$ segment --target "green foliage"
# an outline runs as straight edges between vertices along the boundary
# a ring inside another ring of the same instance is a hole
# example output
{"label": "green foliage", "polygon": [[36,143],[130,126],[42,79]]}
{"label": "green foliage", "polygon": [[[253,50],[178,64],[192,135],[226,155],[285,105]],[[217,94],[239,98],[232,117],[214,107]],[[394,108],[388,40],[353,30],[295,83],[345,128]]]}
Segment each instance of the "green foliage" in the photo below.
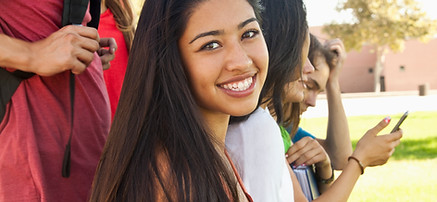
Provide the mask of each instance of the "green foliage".
{"label": "green foliage", "polygon": [[353,23],[349,24],[339,24],[334,22],[324,27],[323,31],[334,38],[341,38],[348,50],[353,49],[360,50],[363,45],[367,44],[371,44],[376,47],[387,46],[394,51],[402,51],[404,47],[404,41],[407,39],[419,39],[423,41],[429,40],[437,32],[437,21],[429,19],[421,9],[417,2],[413,0],[348,0],[340,4],[337,8],[338,11],[351,11],[355,19]]}

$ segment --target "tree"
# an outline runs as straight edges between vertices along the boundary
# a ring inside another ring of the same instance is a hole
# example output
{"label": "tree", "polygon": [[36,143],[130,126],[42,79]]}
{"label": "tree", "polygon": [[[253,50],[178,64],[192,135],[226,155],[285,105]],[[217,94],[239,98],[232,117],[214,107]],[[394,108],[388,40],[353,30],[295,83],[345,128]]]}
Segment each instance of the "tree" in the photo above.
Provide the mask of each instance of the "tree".
{"label": "tree", "polygon": [[360,50],[364,44],[373,46],[377,59],[374,70],[374,87],[375,92],[380,92],[380,76],[382,72],[386,52],[390,49],[395,52],[403,51],[405,40],[410,39],[418,39],[424,42],[434,37],[437,31],[437,20],[432,20],[426,16],[426,12],[422,11],[418,3],[414,0],[347,0],[344,2],[340,2],[337,7],[337,11],[351,11],[354,18],[354,22],[341,24],[334,22],[328,25],[324,26],[323,31],[331,37],[337,37],[342,39],[347,50],[353,49]]}

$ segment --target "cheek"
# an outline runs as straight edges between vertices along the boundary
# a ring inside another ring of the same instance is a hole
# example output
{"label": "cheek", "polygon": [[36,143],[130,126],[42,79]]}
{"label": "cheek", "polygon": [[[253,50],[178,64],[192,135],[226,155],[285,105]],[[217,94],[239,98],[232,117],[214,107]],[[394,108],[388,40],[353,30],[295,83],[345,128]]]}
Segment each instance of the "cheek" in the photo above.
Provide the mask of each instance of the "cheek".
{"label": "cheek", "polygon": [[258,41],[260,42],[255,43],[251,46],[248,47],[247,52],[249,56],[250,56],[256,67],[260,69],[260,73],[264,75],[266,75],[268,70],[268,66],[269,58],[267,48],[263,40]]}
{"label": "cheek", "polygon": [[207,61],[201,60],[199,57],[196,63],[191,63],[190,68],[187,67],[188,72],[188,78],[191,88],[193,94],[198,104],[203,107],[206,107],[208,100],[213,99],[217,92],[216,85],[221,72],[219,67],[219,63],[212,63]]}
{"label": "cheek", "polygon": [[192,93],[199,94],[203,94],[206,92],[198,92],[201,91],[205,91],[207,88],[215,85],[215,78],[217,77],[213,76],[217,73],[212,70],[208,71],[208,69],[196,68],[197,69],[192,69],[189,73],[189,82],[191,86],[191,87],[195,92]]}
{"label": "cheek", "polygon": [[189,60],[185,62],[186,73],[187,71],[189,79],[190,84],[194,87],[197,85],[205,85],[207,82],[210,85],[216,81],[221,70],[220,66],[220,62],[218,62],[218,58],[207,56],[203,56],[201,57],[194,57],[186,58]]}
{"label": "cheek", "polygon": [[298,82],[293,82],[287,86],[287,93],[286,98],[288,102],[300,102],[302,101],[304,96],[303,92],[303,88],[301,84],[300,86]]}

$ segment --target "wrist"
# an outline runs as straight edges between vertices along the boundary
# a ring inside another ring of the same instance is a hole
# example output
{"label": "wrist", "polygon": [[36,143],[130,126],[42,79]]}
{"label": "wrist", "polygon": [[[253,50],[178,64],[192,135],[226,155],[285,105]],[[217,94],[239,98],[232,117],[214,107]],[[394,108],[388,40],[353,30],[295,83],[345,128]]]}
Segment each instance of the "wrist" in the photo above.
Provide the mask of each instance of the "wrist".
{"label": "wrist", "polygon": [[36,47],[35,48],[35,43],[37,43],[38,42],[34,42],[32,43],[28,43],[26,47],[27,54],[22,54],[24,55],[23,58],[25,66],[23,70],[23,71],[36,73],[38,70],[38,66],[34,64],[37,63],[38,59],[39,59],[36,53],[38,51]]}
{"label": "wrist", "polygon": [[28,42],[21,40],[9,37],[5,35],[0,35],[0,42],[1,40],[2,44],[0,47],[0,66],[13,69],[18,70],[26,71],[27,66],[30,62],[29,63],[30,59],[29,55],[31,52],[29,46],[30,42]]}
{"label": "wrist", "polygon": [[330,176],[328,177],[321,177],[319,169],[316,166],[315,178],[316,178],[318,182],[320,182],[324,184],[330,184],[334,179],[334,170],[331,165],[330,168]]}
{"label": "wrist", "polygon": [[356,157],[352,155],[353,156],[349,156],[348,159],[348,161],[353,161],[357,163],[360,168],[361,174],[361,175],[365,173],[364,172],[365,167],[361,161]]}
{"label": "wrist", "polygon": [[338,78],[329,78],[326,84],[326,91],[329,92],[341,92],[340,88],[340,84]]}

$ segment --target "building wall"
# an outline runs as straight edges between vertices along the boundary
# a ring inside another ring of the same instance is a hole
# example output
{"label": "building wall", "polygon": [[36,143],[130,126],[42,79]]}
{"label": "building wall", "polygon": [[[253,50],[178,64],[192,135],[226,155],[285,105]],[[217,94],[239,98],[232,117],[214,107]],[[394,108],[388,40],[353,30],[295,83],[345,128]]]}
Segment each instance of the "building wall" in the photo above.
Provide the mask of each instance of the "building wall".
{"label": "building wall", "polygon": [[427,43],[423,43],[416,40],[410,40],[405,43],[405,51],[398,53],[389,52],[386,56],[384,76],[386,81],[386,91],[393,91],[417,90],[419,85],[428,84],[431,89],[437,89],[437,39],[433,39]]}
{"label": "building wall", "polygon": [[[385,67],[382,73],[384,77],[385,91],[401,91],[418,90],[419,85],[427,84],[430,89],[437,89],[437,38],[425,43],[414,40],[406,41],[404,51],[396,53],[390,51],[386,54],[385,63]],[[365,46],[359,51],[349,51],[347,55],[340,78],[340,85],[343,93],[366,92],[371,92],[374,90],[373,83],[373,73],[368,71],[374,68],[376,61],[376,55],[370,46]],[[318,36],[322,43],[329,37],[321,32],[322,27],[318,27],[310,27],[310,32]]]}
{"label": "building wall", "polygon": [[370,92],[374,90],[373,84],[374,78],[374,74],[368,70],[374,71],[372,70],[376,62],[376,55],[372,52],[372,48],[366,45],[360,52],[356,51],[351,51],[347,53],[347,58],[344,62],[343,68],[340,77],[340,83],[341,91],[345,93],[362,92]]}

